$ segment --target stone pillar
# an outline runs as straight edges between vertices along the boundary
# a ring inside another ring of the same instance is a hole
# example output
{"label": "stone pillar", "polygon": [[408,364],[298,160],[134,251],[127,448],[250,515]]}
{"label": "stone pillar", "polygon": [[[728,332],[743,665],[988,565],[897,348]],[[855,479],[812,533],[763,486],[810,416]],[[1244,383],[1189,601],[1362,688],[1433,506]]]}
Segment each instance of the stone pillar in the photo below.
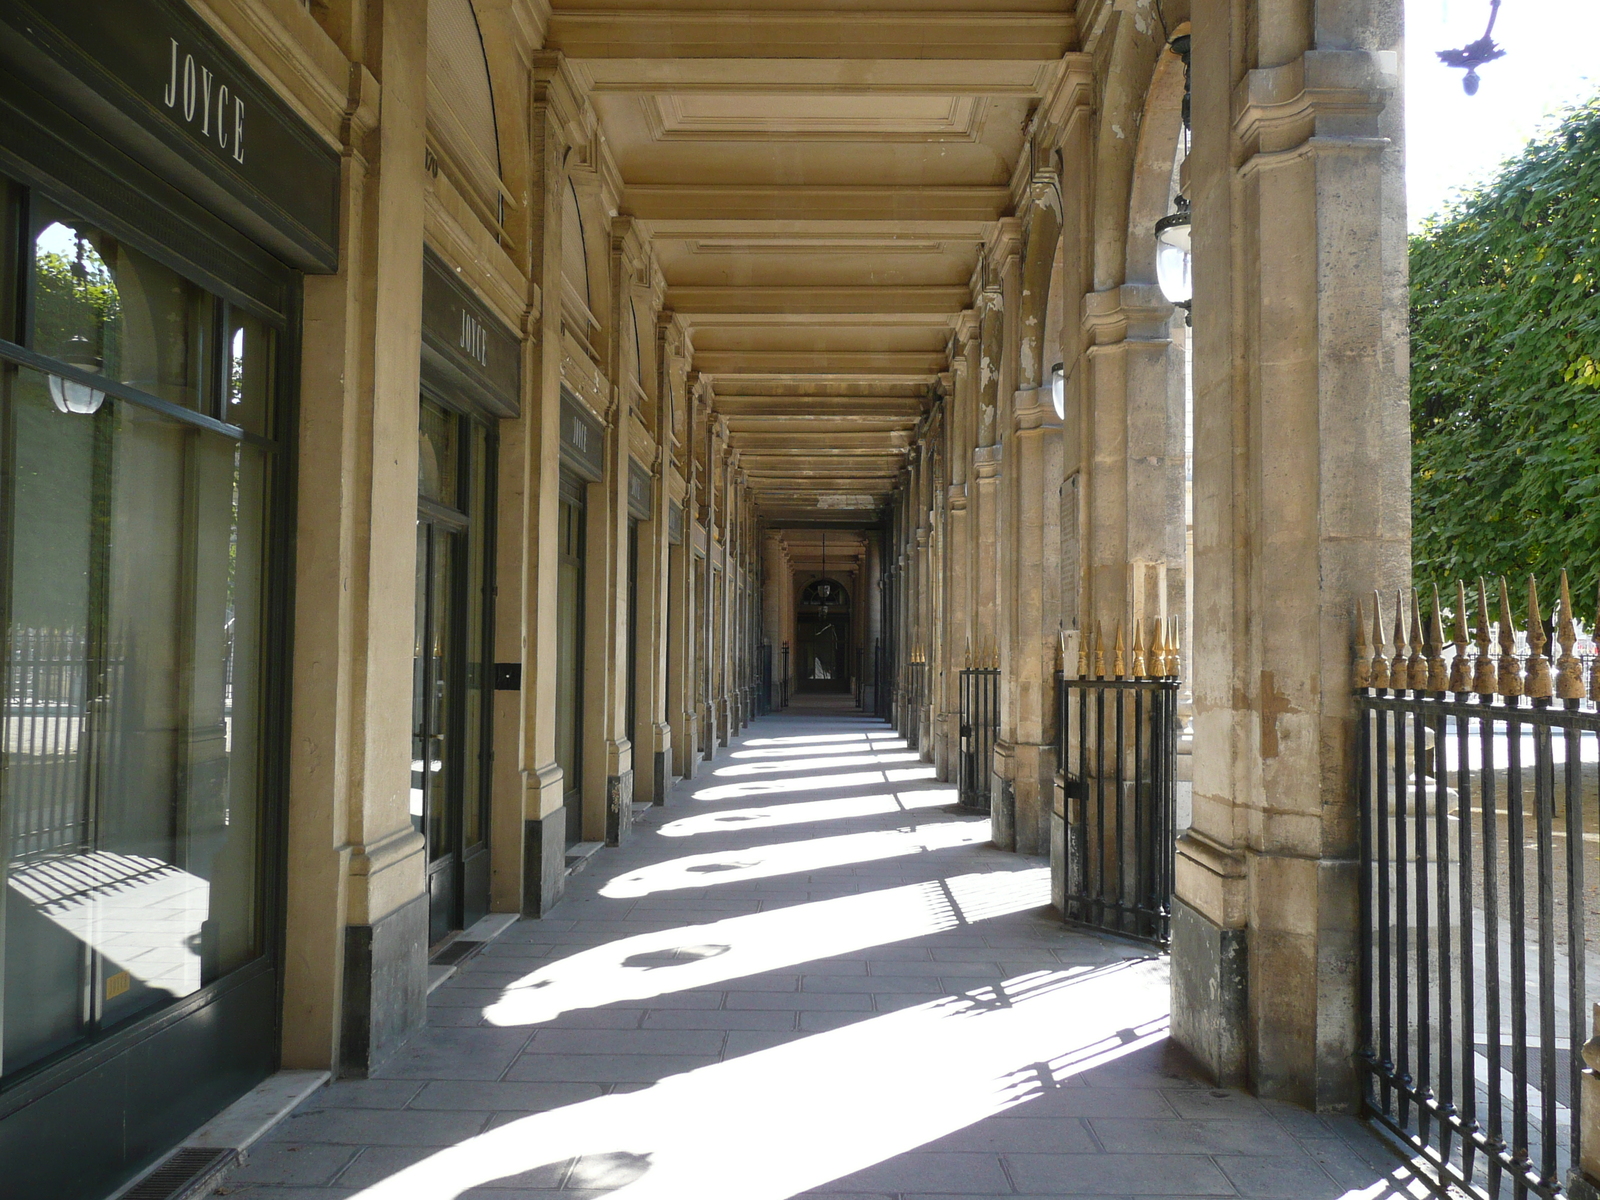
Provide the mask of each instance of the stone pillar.
{"label": "stone pillar", "polygon": [[[425,1020],[428,913],[424,841],[409,813],[410,705],[393,699],[409,696],[412,655],[423,219],[427,13],[422,0],[389,3],[366,31],[364,62],[352,76],[351,115],[342,190],[340,274],[306,279],[303,368],[308,383],[301,418],[296,570],[298,595],[326,597],[327,604],[301,603],[296,612],[290,775],[283,1063],[363,1077],[389,1057]],[[378,118],[376,79],[382,81],[385,98]]]}
{"label": "stone pillar", "polygon": [[1190,162],[1194,241],[1195,772],[1194,825],[1180,843],[1173,934],[1173,1036],[1220,1080],[1320,1109],[1351,1109],[1357,1102],[1357,851],[1348,645],[1355,598],[1369,589],[1410,583],[1406,250],[1399,87],[1400,4],[1332,6],[1305,0],[1262,0],[1245,10],[1225,0],[1195,0],[1193,70],[1194,152]]}
{"label": "stone pillar", "polygon": [[1600,1003],[1593,1006],[1593,1035],[1581,1050],[1584,1064],[1580,1082],[1580,1108],[1582,1121],[1580,1163],[1569,1175],[1568,1192],[1572,1200],[1600,1200]]}
{"label": "stone pillar", "polygon": [[783,542],[779,534],[768,530],[762,537],[764,565],[764,600],[762,608],[764,636],[772,654],[771,694],[768,698],[769,710],[777,712],[780,704],[781,649],[787,638],[786,609],[791,605],[792,583],[792,568]]}
{"label": "stone pillar", "polygon": [[715,755],[714,659],[716,643],[715,628],[715,532],[717,505],[717,481],[716,416],[711,406],[708,388],[703,408],[705,427],[705,475],[702,493],[701,517],[704,535],[701,626],[704,640],[697,665],[701,679],[698,746],[705,760],[710,761]]}
{"label": "stone pillar", "polygon": [[1040,173],[1030,185],[1018,312],[1018,385],[1010,406],[1006,476],[1007,562],[1003,576],[1002,727],[1003,754],[1010,759],[1010,811],[1014,849],[1024,854],[1046,854],[1050,844],[1049,816],[1054,782],[1055,671],[1059,622],[1059,504],[1050,484],[1061,478],[1060,429],[1043,360],[1046,310],[1061,228],[1059,186],[1053,173]]}
{"label": "stone pillar", "polygon": [[1020,217],[1001,220],[989,248],[990,261],[997,267],[1001,290],[1001,351],[995,374],[995,445],[999,452],[999,472],[996,499],[997,515],[995,644],[1001,673],[999,692],[999,728],[994,747],[993,780],[991,787],[991,824],[997,847],[1017,850],[1015,814],[1017,761],[1016,707],[1014,694],[1015,664],[1010,661],[1014,651],[1018,596],[1016,592],[1018,573],[1016,534],[1021,477],[1017,468],[1014,423],[1014,396],[1023,335],[1021,320],[1022,265],[1022,227]]}

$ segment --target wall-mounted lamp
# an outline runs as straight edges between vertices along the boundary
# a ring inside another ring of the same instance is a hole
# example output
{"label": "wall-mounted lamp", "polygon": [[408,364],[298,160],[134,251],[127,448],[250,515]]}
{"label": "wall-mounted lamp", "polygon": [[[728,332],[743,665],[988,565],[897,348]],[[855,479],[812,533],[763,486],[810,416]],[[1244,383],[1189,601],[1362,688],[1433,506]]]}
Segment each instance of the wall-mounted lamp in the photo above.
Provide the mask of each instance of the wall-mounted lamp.
{"label": "wall-mounted lamp", "polygon": [[1058,419],[1064,419],[1064,393],[1065,375],[1064,364],[1058,362],[1051,368],[1051,395],[1053,407]]}
{"label": "wall-mounted lamp", "polygon": [[1158,220],[1155,226],[1157,246],[1157,280],[1164,297],[1172,304],[1190,310],[1193,296],[1191,240],[1191,219],[1188,199],[1179,194],[1175,201],[1176,211]]}

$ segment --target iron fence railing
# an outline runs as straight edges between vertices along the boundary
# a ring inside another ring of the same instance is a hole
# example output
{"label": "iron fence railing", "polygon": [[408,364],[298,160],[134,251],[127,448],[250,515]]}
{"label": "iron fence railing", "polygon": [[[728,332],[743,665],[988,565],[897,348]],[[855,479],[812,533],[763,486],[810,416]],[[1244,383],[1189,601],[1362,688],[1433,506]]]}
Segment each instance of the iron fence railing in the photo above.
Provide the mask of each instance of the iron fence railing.
{"label": "iron fence railing", "polygon": [[1058,676],[1058,759],[1065,796],[1065,919],[1165,946],[1169,941],[1174,868],[1179,682],[1175,677],[1101,678]]}
{"label": "iron fence railing", "polygon": [[1580,1077],[1590,980],[1588,915],[1596,896],[1584,886],[1584,828],[1594,824],[1595,763],[1600,760],[1600,714],[1581,702],[1449,698],[1402,690],[1368,689],[1359,694],[1363,965],[1362,1057],[1370,1076],[1366,1102],[1373,1117],[1419,1148],[1448,1179],[1485,1197],[1556,1196],[1578,1152]]}
{"label": "iron fence railing", "polygon": [[755,699],[756,715],[766,715],[772,710],[773,698],[773,649],[770,644],[764,643],[758,647],[757,676],[755,687]]}
{"label": "iron fence railing", "polygon": [[1365,1106],[1371,1117],[1414,1147],[1448,1183],[1479,1197],[1559,1197],[1580,1153],[1583,1059],[1590,999],[1600,993],[1593,939],[1600,930],[1600,895],[1586,869],[1600,786],[1600,672],[1576,655],[1579,645],[1563,578],[1560,620],[1547,627],[1530,583],[1525,634],[1516,630],[1504,581],[1500,583],[1498,620],[1491,621],[1489,587],[1479,584],[1473,630],[1468,590],[1458,585],[1451,613],[1456,639],[1446,644],[1437,594],[1426,634],[1418,599],[1398,602],[1392,630],[1374,613],[1371,645],[1360,614],[1356,682],[1362,950],[1361,1060],[1366,1070]]}
{"label": "iron fence railing", "polygon": [[926,662],[914,660],[905,665],[905,676],[903,685],[904,705],[901,717],[908,750],[921,750],[922,713],[925,706],[927,670]]}
{"label": "iron fence railing", "polygon": [[999,705],[1000,671],[998,667],[964,668],[959,674],[958,798],[960,806],[985,811],[990,808],[990,780],[994,747],[999,727]]}
{"label": "iron fence railing", "polygon": [[122,694],[125,663],[121,654],[93,655],[88,635],[77,629],[12,628],[7,644],[0,751],[5,763],[3,804],[9,853],[13,860],[30,860],[79,849],[93,840],[90,796],[92,767],[120,761],[122,738],[121,709],[108,701]]}

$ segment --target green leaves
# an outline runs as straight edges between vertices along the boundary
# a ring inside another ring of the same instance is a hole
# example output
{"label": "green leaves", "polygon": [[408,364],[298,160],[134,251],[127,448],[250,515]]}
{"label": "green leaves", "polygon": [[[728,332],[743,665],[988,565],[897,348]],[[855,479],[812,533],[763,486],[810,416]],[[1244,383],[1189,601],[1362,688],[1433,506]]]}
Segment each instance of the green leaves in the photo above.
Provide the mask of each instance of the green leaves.
{"label": "green leaves", "polygon": [[1556,132],[1506,165],[1498,179],[1413,237],[1410,248],[1411,292],[1414,574],[1419,585],[1503,574],[1514,579],[1532,573],[1549,586],[1562,566],[1570,568],[1575,595],[1593,596],[1600,581],[1600,217],[1600,96],[1571,112]]}

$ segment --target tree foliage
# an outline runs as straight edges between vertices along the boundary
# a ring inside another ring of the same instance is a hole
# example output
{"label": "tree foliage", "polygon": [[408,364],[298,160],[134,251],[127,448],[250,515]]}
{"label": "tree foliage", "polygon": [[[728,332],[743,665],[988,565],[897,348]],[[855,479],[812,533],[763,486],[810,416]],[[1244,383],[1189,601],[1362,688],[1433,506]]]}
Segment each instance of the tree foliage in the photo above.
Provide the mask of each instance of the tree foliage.
{"label": "tree foliage", "polygon": [[1547,597],[1562,566],[1571,572],[1577,612],[1590,615],[1600,578],[1600,96],[1571,112],[1552,135],[1533,143],[1492,182],[1413,236],[1410,247],[1414,574],[1419,585],[1503,574],[1515,581],[1534,573]]}

